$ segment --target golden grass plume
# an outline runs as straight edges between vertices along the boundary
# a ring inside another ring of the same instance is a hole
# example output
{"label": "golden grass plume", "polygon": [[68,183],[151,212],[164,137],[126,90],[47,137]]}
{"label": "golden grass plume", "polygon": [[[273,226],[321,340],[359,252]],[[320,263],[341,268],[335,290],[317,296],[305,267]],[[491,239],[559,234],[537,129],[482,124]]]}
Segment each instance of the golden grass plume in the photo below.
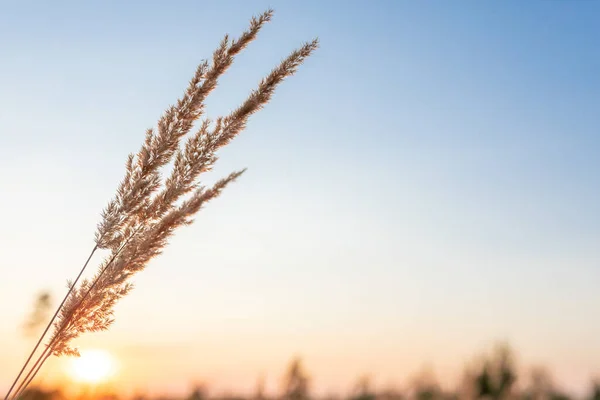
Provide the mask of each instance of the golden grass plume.
{"label": "golden grass plume", "polygon": [[[216,153],[245,129],[249,117],[269,102],[279,84],[286,78],[294,74],[298,68],[319,46],[316,39],[303,45],[293,52],[265,77],[242,104],[227,115],[212,120],[204,117],[205,99],[216,88],[220,78],[234,62],[236,56],[252,42],[265,24],[271,20],[274,11],[268,10],[251,20],[249,27],[239,38],[231,40],[227,34],[212,55],[212,60],[200,63],[182,96],[177,102],[166,109],[155,127],[146,131],[145,138],[138,152],[128,156],[125,165],[125,174],[114,195],[103,211],[95,235],[95,246],[76,279],[68,284],[68,292],[4,400],[19,398],[49,356],[79,355],[72,342],[83,333],[108,329],[113,321],[113,310],[115,303],[132,290],[131,277],[146,267],[150,260],[160,254],[177,228],[192,223],[195,215],[206,203],[218,196],[226,186],[238,178],[245,170],[231,173],[211,187],[205,187],[198,181],[201,174],[211,169],[217,159]],[[97,249],[109,249],[109,254],[92,278],[79,281],[90,259]],[[51,326],[53,330],[45,347],[33,365],[28,365]],[[164,179],[161,175],[161,170],[172,163],[172,169]],[[194,126],[201,119],[199,126],[194,131]]]}

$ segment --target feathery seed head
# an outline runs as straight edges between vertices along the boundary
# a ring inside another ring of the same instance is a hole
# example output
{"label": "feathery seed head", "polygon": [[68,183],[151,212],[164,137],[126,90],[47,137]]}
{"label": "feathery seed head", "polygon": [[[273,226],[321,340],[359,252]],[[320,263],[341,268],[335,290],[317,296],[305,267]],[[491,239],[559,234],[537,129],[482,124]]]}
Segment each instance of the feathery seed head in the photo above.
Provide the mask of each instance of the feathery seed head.
{"label": "feathery seed head", "polygon": [[[151,259],[160,254],[177,228],[192,223],[195,216],[206,203],[219,196],[224,189],[244,173],[245,169],[232,173],[209,188],[202,186],[199,181],[200,174],[211,169],[218,158],[216,152],[245,129],[249,117],[270,101],[278,85],[292,74],[318,46],[317,40],[305,44],[293,52],[266,76],[239,107],[226,116],[216,118],[214,125],[206,118],[181,147],[181,140],[190,133],[195,123],[203,116],[205,98],[216,88],[219,79],[229,68],[237,55],[251,43],[265,24],[271,20],[274,11],[270,9],[251,20],[248,28],[239,38],[231,40],[227,34],[212,55],[212,62],[204,61],[198,66],[183,95],[174,106],[168,107],[159,120],[155,129],[147,129],[142,147],[137,153],[128,155],[125,165],[125,174],[113,197],[102,212],[95,236],[97,248],[110,249],[110,254],[101,264],[96,274],[73,288],[54,324],[54,332],[48,345],[53,355],[78,355],[77,349],[70,344],[84,332],[107,330],[113,322],[113,306],[132,290],[131,277],[144,269]],[[171,172],[163,181],[159,171],[172,162]]]}

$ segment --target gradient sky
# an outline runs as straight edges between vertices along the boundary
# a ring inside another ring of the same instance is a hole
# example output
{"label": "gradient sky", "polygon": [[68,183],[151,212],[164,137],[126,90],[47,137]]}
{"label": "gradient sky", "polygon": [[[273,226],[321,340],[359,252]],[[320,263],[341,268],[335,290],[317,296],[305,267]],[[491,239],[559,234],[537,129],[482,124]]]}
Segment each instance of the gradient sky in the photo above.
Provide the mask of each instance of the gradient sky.
{"label": "gradient sky", "polygon": [[123,388],[166,391],[184,389],[195,379],[210,381],[214,389],[250,390],[262,374],[273,391],[289,358],[301,354],[320,391],[346,389],[359,374],[372,373],[377,384],[405,385],[410,373],[430,365],[443,382],[457,377],[464,363],[499,340],[510,341],[524,365],[545,364],[565,388],[581,387],[600,372],[600,296],[600,157],[600,3],[591,1],[415,2],[403,1],[266,1],[45,2],[0,2],[0,211],[0,271],[0,387],[6,386],[31,345],[18,330],[38,290],[48,289],[58,298],[91,249],[99,213],[121,178],[126,154],[139,148],[144,132],[181,93],[199,61],[210,55],[224,33],[240,34],[251,15],[274,6],[276,17],[237,61],[208,101],[208,116],[218,116],[235,107],[274,65],[302,42],[319,36],[322,48],[278,92],[271,104],[252,119],[246,132],[221,153],[221,159],[208,181],[245,166],[249,172],[200,214],[196,224],[179,232],[165,253],[135,279],[137,289],[119,305],[112,331],[83,338],[80,345],[106,349],[119,358]]}

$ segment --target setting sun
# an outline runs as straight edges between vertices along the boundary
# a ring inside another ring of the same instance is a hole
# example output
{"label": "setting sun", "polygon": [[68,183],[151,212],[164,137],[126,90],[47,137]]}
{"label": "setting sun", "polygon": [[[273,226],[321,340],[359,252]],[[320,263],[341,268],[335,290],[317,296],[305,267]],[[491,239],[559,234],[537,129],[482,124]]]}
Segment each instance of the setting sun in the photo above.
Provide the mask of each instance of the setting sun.
{"label": "setting sun", "polygon": [[70,366],[70,373],[73,378],[74,379],[80,382],[94,384],[106,381],[115,371],[115,365],[114,358],[107,352],[100,350],[88,350],[81,352],[81,356],[73,359]]}

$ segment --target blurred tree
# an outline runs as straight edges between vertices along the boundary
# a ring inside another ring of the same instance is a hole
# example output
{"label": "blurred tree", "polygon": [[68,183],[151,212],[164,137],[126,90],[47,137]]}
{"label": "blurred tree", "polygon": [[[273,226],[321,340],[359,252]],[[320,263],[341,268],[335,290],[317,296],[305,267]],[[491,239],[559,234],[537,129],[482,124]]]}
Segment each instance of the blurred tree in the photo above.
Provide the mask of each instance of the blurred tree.
{"label": "blurred tree", "polygon": [[203,400],[208,399],[206,386],[203,384],[196,384],[193,389],[189,396],[188,395],[187,400]]}
{"label": "blurred tree", "polygon": [[39,293],[36,298],[34,304],[33,309],[23,326],[24,335],[27,337],[38,337],[42,327],[47,323],[50,318],[49,314],[51,310],[52,302],[51,296],[49,292],[44,291]]}
{"label": "blurred tree", "polygon": [[254,400],[264,400],[266,399],[265,392],[265,380],[264,376],[260,376],[257,382],[254,397],[253,395]]}
{"label": "blurred tree", "polygon": [[355,386],[353,395],[350,400],[375,400],[377,395],[372,391],[370,378],[366,375],[359,378]]}
{"label": "blurred tree", "polygon": [[552,393],[551,393],[549,397],[550,400],[569,400],[572,398],[568,395],[560,392],[556,392],[556,391]]}
{"label": "blurred tree", "polygon": [[304,400],[309,398],[309,379],[304,371],[300,358],[295,358],[291,363],[284,378],[283,393],[283,399],[290,400]]}
{"label": "blurred tree", "polygon": [[557,390],[554,384],[550,373],[546,369],[539,367],[532,369],[531,377],[531,381],[530,385],[525,392],[524,398],[528,400],[569,400],[569,396]]}
{"label": "blurred tree", "polygon": [[433,372],[429,369],[425,369],[414,378],[411,384],[412,397],[417,400],[430,400],[437,399],[442,397],[442,391]]}
{"label": "blurred tree", "polygon": [[472,400],[477,398],[478,389],[477,384],[477,377],[479,373],[478,368],[474,368],[471,366],[467,366],[463,372],[462,377],[458,384],[458,387],[456,393],[457,397],[461,399]]}
{"label": "blurred tree", "polygon": [[377,399],[384,400],[403,400],[404,396],[401,391],[397,390],[396,388],[390,387],[386,389],[377,394]]}
{"label": "blurred tree", "polygon": [[600,400],[600,381],[594,381],[592,384],[592,388],[590,397],[590,400]]}
{"label": "blurred tree", "polygon": [[41,388],[37,387],[27,389],[20,397],[20,400],[61,400],[65,399],[61,391],[57,390],[45,390]]}
{"label": "blurred tree", "polygon": [[497,347],[491,357],[484,359],[480,371],[476,373],[474,377],[475,395],[478,398],[505,399],[510,397],[517,375],[512,352],[507,345],[503,344]]}
{"label": "blurred tree", "polygon": [[544,400],[548,399],[553,391],[553,386],[552,379],[550,375],[545,369],[540,367],[532,368],[531,375],[531,381],[530,386],[527,391],[527,396],[529,400]]}

